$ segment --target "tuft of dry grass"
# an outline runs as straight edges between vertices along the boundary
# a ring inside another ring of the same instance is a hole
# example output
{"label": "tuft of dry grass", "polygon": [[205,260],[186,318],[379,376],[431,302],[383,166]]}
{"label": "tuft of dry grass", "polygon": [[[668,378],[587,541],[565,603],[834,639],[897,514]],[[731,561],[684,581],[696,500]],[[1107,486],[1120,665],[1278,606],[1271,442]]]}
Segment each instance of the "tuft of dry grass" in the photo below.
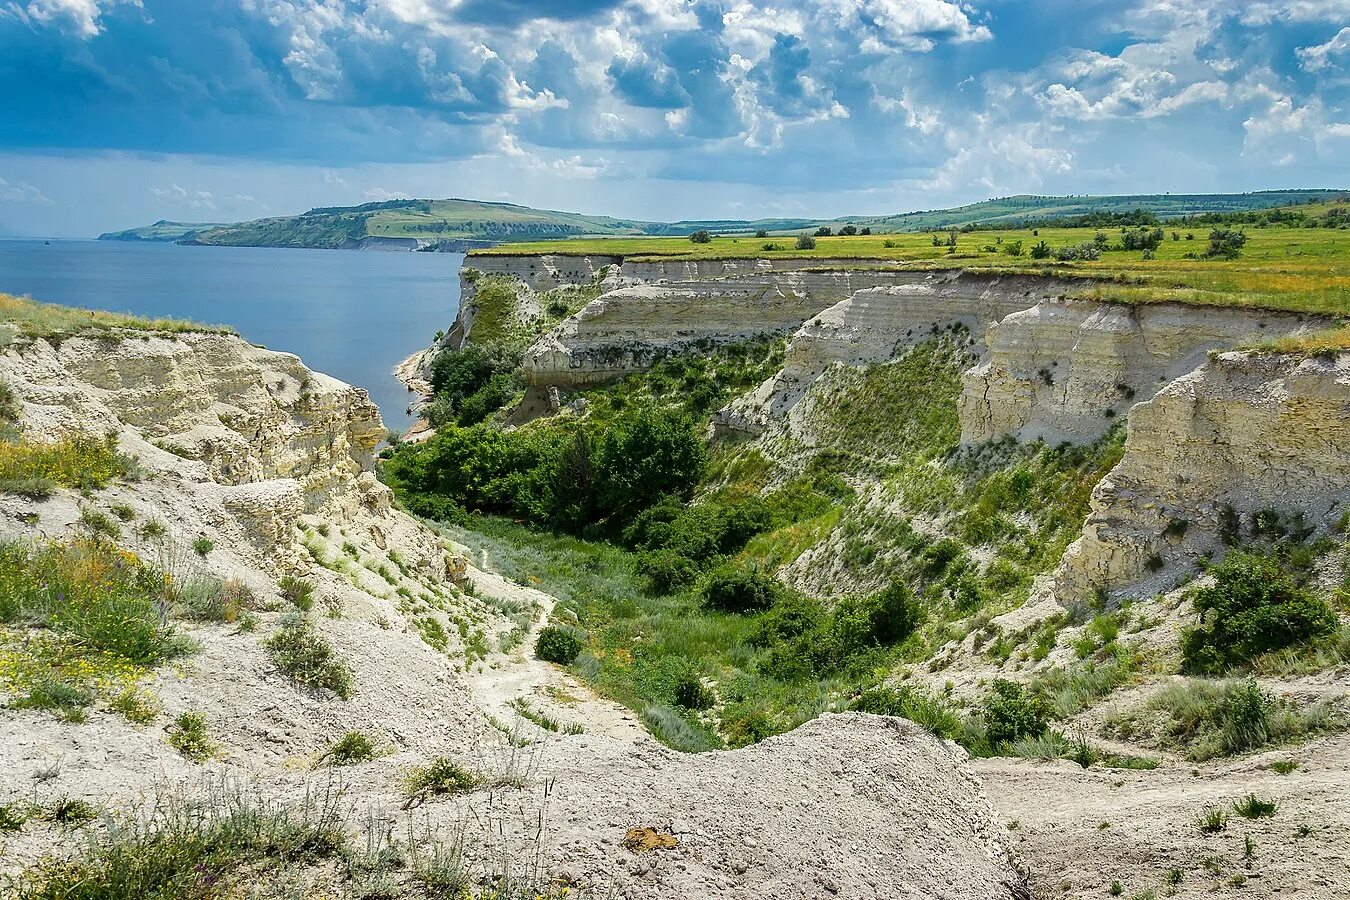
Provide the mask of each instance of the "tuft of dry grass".
{"label": "tuft of dry grass", "polygon": [[172,318],[147,318],[40,302],[29,297],[0,293],[0,321],[8,324],[19,334],[33,338],[59,337],[91,332],[112,332],[120,330],[173,333],[214,333],[235,334],[234,330],[226,326],[208,325]]}

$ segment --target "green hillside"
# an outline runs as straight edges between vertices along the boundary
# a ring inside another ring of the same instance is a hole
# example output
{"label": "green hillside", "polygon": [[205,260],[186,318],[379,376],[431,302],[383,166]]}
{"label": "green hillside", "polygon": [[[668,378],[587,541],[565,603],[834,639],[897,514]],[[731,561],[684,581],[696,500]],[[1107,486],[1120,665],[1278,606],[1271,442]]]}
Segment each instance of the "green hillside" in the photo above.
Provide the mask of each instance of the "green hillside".
{"label": "green hillside", "polygon": [[1020,195],[984,201],[956,208],[916,212],[880,217],[865,217],[847,220],[880,231],[915,231],[975,224],[1011,224],[1034,220],[1062,219],[1102,213],[1122,214],[1142,209],[1161,218],[1173,218],[1211,213],[1231,213],[1322,201],[1345,195],[1346,191],[1328,190],[1289,190],[1230,194],[1153,194],[1097,196],[1087,195],[1055,196]]}
{"label": "green hillside", "polygon": [[191,238],[197,232],[224,227],[216,223],[189,223],[160,220],[150,225],[100,234],[98,240],[123,241],[173,242]]}

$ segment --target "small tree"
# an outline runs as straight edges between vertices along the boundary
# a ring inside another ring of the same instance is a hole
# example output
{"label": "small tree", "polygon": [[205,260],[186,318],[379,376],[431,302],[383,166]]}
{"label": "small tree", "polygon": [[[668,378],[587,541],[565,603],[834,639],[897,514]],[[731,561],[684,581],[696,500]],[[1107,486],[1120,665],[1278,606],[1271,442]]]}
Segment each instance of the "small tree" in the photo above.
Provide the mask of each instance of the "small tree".
{"label": "small tree", "polygon": [[870,227],[863,227],[859,232],[860,235],[869,236],[873,233]]}
{"label": "small tree", "polygon": [[833,232],[831,228],[827,226],[822,226],[817,229],[815,233],[817,237],[824,237],[831,236]]}
{"label": "small tree", "polygon": [[1224,227],[1211,230],[1209,246],[1203,256],[1208,259],[1222,258],[1231,260],[1239,257],[1248,238],[1242,230]]}
{"label": "small tree", "polygon": [[767,231],[764,229],[758,229],[755,234],[755,238],[767,238]]}
{"label": "small tree", "polygon": [[858,228],[852,224],[847,224],[841,228],[839,234],[842,236],[853,236],[858,234]]}
{"label": "small tree", "polygon": [[694,243],[699,244],[706,244],[712,242],[712,234],[706,229],[700,229],[689,235],[689,240]]}
{"label": "small tree", "polygon": [[1050,257],[1053,252],[1051,247],[1043,240],[1032,246],[1030,253],[1033,259],[1045,259]]}
{"label": "small tree", "polygon": [[798,236],[795,246],[797,250],[812,250],[816,249],[816,242],[815,238],[804,234]]}

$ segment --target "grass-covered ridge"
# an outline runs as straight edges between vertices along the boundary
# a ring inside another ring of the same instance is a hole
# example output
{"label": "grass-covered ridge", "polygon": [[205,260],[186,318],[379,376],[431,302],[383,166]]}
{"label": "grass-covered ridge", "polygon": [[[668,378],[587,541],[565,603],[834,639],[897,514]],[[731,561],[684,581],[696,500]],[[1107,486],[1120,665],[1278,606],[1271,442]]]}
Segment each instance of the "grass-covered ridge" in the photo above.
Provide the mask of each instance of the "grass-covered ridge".
{"label": "grass-covered ridge", "polygon": [[1051,227],[961,232],[905,233],[818,237],[814,249],[797,250],[792,240],[718,236],[705,245],[674,237],[585,239],[515,244],[483,252],[494,254],[610,254],[634,262],[668,260],[761,258],[842,261],[904,269],[958,269],[995,274],[1021,274],[1088,279],[1084,284],[1070,286],[1066,293],[1083,298],[1138,303],[1171,301],[1205,305],[1239,305],[1334,315],[1350,314],[1350,228],[1344,227],[1343,204],[1326,204],[1325,216],[1311,219],[1322,227],[1279,225],[1236,225],[1247,239],[1237,258],[1210,257],[1211,234],[1231,227],[1161,223],[1162,239],[1151,249],[1123,249],[1139,228],[1112,229]]}
{"label": "grass-covered ridge", "polygon": [[147,318],[40,302],[29,297],[0,293],[0,329],[7,325],[13,339],[14,334],[30,338],[62,337],[86,333],[109,333],[120,331],[179,333],[214,333],[235,334],[234,330],[227,326],[206,325],[185,320],[169,318]]}

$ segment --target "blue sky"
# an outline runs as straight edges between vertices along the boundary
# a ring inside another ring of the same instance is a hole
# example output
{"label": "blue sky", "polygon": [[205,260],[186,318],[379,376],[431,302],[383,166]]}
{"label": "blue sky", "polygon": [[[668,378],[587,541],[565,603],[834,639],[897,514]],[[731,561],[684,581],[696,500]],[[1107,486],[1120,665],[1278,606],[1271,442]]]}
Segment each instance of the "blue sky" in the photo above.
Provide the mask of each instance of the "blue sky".
{"label": "blue sky", "polygon": [[1107,193],[1350,186],[1350,0],[1137,0],[829,0],[768,3],[722,0],[0,0],[0,233],[81,236],[156,220],[227,221],[397,196],[463,196],[648,219],[866,214],[933,208],[1013,193]]}

